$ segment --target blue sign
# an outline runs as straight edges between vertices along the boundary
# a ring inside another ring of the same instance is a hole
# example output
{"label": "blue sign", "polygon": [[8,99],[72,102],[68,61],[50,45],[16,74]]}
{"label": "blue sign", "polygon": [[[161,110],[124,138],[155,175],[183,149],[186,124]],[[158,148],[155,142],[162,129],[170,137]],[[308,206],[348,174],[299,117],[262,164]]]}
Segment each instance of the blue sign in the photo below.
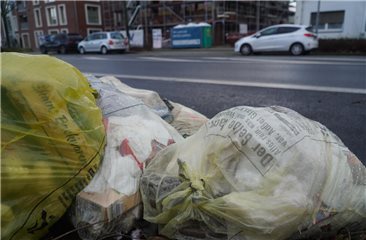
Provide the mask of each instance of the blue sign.
{"label": "blue sign", "polygon": [[200,27],[187,27],[185,28],[173,28],[171,32],[171,36],[172,46],[174,48],[200,48],[201,46],[202,32],[202,28]]}

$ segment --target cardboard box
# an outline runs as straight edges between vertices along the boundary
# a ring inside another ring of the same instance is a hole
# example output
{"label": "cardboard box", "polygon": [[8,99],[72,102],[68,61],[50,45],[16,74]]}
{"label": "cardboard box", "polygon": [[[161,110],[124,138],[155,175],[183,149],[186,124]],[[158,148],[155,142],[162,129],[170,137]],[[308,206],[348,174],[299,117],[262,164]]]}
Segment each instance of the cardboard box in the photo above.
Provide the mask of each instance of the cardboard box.
{"label": "cardboard box", "polygon": [[99,220],[111,221],[127,212],[131,209],[139,205],[141,202],[140,192],[135,193],[134,195],[128,196],[119,193],[112,189],[108,188],[105,192],[100,193],[94,192],[87,192],[81,191],[77,196],[77,200],[79,208],[83,209],[83,211],[93,212],[93,216],[98,215]]}

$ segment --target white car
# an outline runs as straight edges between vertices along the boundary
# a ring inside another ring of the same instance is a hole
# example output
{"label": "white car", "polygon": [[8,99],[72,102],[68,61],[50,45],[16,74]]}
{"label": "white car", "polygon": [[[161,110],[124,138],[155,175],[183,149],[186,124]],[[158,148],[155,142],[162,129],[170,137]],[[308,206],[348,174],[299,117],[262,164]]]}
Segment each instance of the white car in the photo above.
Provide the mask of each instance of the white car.
{"label": "white car", "polygon": [[239,39],[235,44],[235,52],[239,52],[243,55],[249,55],[254,52],[285,51],[289,51],[293,55],[298,56],[309,52],[313,49],[318,48],[318,42],[317,37],[312,31],[312,27],[310,26],[289,24],[281,24],[268,27],[252,35]]}
{"label": "white car", "polygon": [[121,51],[125,50],[127,46],[127,42],[123,35],[119,32],[96,32],[89,35],[82,41],[78,44],[78,51],[82,54],[86,53],[87,52],[99,52],[103,54],[106,54],[111,51]]}

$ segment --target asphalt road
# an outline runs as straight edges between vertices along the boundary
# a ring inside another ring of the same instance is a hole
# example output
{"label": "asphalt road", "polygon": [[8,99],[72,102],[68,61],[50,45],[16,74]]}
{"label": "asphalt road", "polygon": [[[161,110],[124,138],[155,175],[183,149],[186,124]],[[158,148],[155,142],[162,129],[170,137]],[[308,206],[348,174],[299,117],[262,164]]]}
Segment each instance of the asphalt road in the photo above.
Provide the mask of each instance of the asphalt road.
{"label": "asphalt road", "polygon": [[358,157],[366,165],[366,57],[306,56],[296,57],[281,55],[266,55],[243,57],[226,50],[218,51],[194,50],[181,50],[179,51],[164,51],[142,52],[131,54],[120,54],[102,55],[98,54],[76,55],[54,55],[72,64],[85,73],[91,73],[98,76],[107,75],[114,75],[127,84],[134,87],[155,90],[162,96],[193,108],[211,118],[217,113],[228,108],[239,105],[262,106],[281,105],[295,110],[307,117],[322,123],[339,136],[342,140]]}

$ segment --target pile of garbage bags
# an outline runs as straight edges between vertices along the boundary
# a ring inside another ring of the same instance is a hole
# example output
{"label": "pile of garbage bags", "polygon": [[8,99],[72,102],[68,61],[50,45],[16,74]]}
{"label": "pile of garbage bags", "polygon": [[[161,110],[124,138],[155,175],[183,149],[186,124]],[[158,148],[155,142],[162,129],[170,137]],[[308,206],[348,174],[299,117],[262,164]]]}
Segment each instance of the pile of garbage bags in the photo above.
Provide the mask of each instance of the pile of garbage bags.
{"label": "pile of garbage bags", "polygon": [[[256,107],[240,106],[220,112],[210,120],[203,115],[185,106],[160,97],[156,92],[132,88],[113,76],[96,77],[82,74],[69,64],[48,56],[33,56],[12,53],[2,54],[3,72],[1,84],[2,152],[1,164],[2,190],[1,212],[2,222],[2,238],[7,239],[39,239],[69,209],[71,220],[81,239],[98,239],[115,234],[126,234],[136,227],[136,221],[144,219],[152,225],[158,225],[158,234],[173,239],[301,239],[316,236],[333,236],[344,228],[354,226],[363,228],[366,221],[366,168],[338,137],[323,125],[304,117],[292,110],[282,107]],[[20,65],[24,71],[17,71]]]}

